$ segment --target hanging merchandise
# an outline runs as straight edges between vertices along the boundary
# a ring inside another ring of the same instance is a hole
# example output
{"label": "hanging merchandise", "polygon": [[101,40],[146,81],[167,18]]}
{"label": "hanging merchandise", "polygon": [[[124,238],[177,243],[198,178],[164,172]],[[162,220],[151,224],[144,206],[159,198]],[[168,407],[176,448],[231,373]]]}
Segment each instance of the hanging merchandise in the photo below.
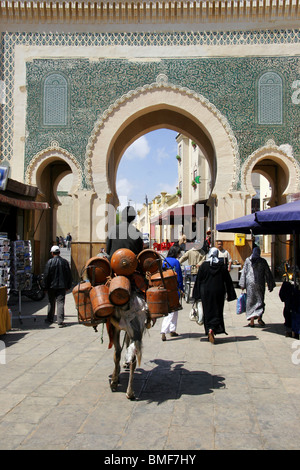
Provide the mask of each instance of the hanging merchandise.
{"label": "hanging merchandise", "polygon": [[13,288],[18,291],[25,290],[30,290],[32,286],[32,258],[31,241],[17,240],[13,242],[12,262],[13,280]]}
{"label": "hanging merchandise", "polygon": [[10,272],[11,268],[10,242],[10,241],[7,237],[7,233],[0,233],[0,286],[7,286],[7,294],[9,295],[10,290],[11,286],[11,276]]}
{"label": "hanging merchandise", "polygon": [[23,318],[33,318],[34,321],[36,321],[36,317],[31,315],[25,317],[21,315],[21,300],[22,292],[30,291],[32,288],[32,256],[31,241],[17,240],[12,243],[11,274],[12,272],[12,286],[13,290],[18,292],[19,304],[19,320],[21,324]]}

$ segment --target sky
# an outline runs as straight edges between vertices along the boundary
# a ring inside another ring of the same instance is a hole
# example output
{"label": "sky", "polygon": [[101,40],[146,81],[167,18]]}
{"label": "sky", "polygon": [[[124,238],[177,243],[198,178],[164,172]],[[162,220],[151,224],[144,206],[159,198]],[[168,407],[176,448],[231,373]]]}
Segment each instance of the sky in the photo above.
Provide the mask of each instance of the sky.
{"label": "sky", "polygon": [[149,202],[162,191],[174,194],[178,185],[178,164],[176,158],[178,152],[176,138],[178,132],[165,129],[159,129],[146,134],[136,140],[126,151],[122,157],[118,168],[116,186],[118,195],[120,202],[120,209],[129,204],[139,210],[145,202],[146,194]]}
{"label": "sky", "polygon": [[[178,150],[176,139],[178,132],[165,129],[160,129],[146,134],[135,141],[126,151],[122,157],[117,172],[117,177],[116,186],[120,204],[119,210],[130,204],[138,210],[142,207],[146,196],[150,202],[163,191],[174,194],[178,185],[178,164],[176,157]],[[73,175],[68,175],[59,182],[58,191],[64,191],[69,190],[72,184]]]}

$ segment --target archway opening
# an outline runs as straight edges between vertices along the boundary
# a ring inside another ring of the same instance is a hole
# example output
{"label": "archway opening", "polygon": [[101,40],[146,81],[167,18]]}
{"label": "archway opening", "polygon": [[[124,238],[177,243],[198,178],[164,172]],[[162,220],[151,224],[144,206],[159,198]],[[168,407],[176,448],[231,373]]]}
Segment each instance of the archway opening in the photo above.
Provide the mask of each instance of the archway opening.
{"label": "archway opening", "polygon": [[[39,258],[46,261],[49,257],[49,251],[52,245],[56,244],[57,226],[57,219],[58,207],[62,205],[58,195],[58,187],[61,180],[67,175],[72,174],[71,168],[63,159],[52,157],[53,158],[46,159],[39,167],[37,171],[36,178],[39,191],[44,200],[48,202],[50,206],[50,210],[45,214],[46,222],[38,226],[37,240],[43,241],[38,248],[39,254]],[[44,269],[42,265],[40,269]]]}
{"label": "archway opening", "polygon": [[116,196],[116,188],[115,184],[117,171],[122,157],[127,148],[139,137],[155,130],[162,129],[167,129],[183,135],[195,142],[202,151],[208,163],[212,181],[210,186],[214,187],[217,171],[216,156],[214,147],[212,141],[212,137],[204,130],[203,125],[195,120],[190,116],[174,109],[165,108],[161,108],[156,110],[143,110],[144,114],[131,117],[130,122],[125,123],[116,138],[110,151],[110,155],[108,161],[108,175],[112,191]]}
{"label": "archway opening", "polygon": [[[265,158],[259,161],[254,165],[252,173],[252,182],[253,186],[256,191],[256,195],[252,199],[252,213],[261,210],[265,210],[271,207],[277,206],[286,203],[285,191],[288,185],[289,179],[289,173],[283,162],[279,162],[275,158]],[[261,235],[255,237],[255,244],[260,246],[262,254],[267,260],[277,280],[282,280],[283,268],[284,264],[291,261],[291,239],[290,235]]]}
{"label": "archway opening", "polygon": [[[209,163],[201,147],[194,140],[173,130],[162,128],[144,134],[138,138],[125,150],[119,163],[116,178],[116,189],[121,209],[128,204],[134,206],[137,212],[137,225],[144,235],[151,248],[155,242],[177,241],[183,234],[187,235],[188,242],[194,242],[200,234],[197,225],[201,222],[204,227],[204,220],[200,221],[196,219],[196,207],[203,204],[203,220],[208,214],[208,207],[205,205],[211,194],[212,181]],[[187,209],[187,213],[182,217],[172,215],[175,208],[183,207]]]}
{"label": "archway opening", "polygon": [[74,225],[72,205],[73,203],[72,198],[70,193],[73,186],[74,175],[71,173],[66,174],[68,175],[62,176],[57,187],[57,199],[60,201],[57,210],[56,236],[63,240],[64,247],[67,247],[66,238],[68,233],[72,234],[72,228]]}

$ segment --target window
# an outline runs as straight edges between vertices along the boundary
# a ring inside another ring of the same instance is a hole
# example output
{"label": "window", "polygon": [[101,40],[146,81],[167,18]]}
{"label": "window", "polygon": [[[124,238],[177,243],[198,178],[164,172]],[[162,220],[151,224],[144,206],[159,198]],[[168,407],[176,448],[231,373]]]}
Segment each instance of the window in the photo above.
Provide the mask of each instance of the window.
{"label": "window", "polygon": [[267,125],[278,124],[282,124],[282,80],[280,76],[276,73],[272,72],[267,72],[260,77],[258,85],[258,123]]}
{"label": "window", "polygon": [[178,153],[181,158],[182,156],[182,146],[180,143],[178,150],[179,153]]}
{"label": "window", "polygon": [[52,74],[47,77],[44,83],[43,104],[43,124],[51,126],[63,126],[67,125],[67,120],[68,112],[67,114],[68,102],[68,88],[66,79],[62,75],[58,74]]}

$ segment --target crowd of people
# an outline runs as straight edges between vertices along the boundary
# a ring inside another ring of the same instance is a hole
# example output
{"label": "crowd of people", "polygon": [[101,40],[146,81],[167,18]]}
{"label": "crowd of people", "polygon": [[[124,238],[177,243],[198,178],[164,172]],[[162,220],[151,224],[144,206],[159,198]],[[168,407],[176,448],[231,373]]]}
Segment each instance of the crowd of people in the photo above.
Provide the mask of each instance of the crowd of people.
{"label": "crowd of people", "polygon": [[[229,302],[236,300],[237,296],[230,273],[232,265],[232,259],[229,252],[224,248],[222,240],[216,240],[216,246],[212,246],[211,231],[209,228],[202,246],[196,245],[186,251],[186,237],[184,236],[170,248],[164,261],[174,269],[177,274],[179,295],[184,291],[181,264],[186,261],[191,268],[190,276],[194,286],[192,296],[196,302],[201,302],[203,311],[203,320],[205,332],[210,342],[214,344],[216,335],[226,333],[223,314],[225,299]],[[272,273],[266,260],[261,257],[260,249],[255,246],[251,255],[246,260],[240,277],[239,286],[247,293],[246,312],[249,327],[254,327],[254,319],[261,326],[266,326],[262,318],[265,308],[264,298],[266,283],[270,293],[274,289],[275,283]],[[178,316],[178,312],[172,312],[162,320],[161,337],[164,342],[168,333],[172,336],[179,336],[176,331]]]}
{"label": "crowd of people", "polygon": [[58,247],[63,248],[66,247],[69,251],[71,247],[72,237],[70,233],[71,232],[68,232],[66,237],[65,238],[62,236],[56,236],[56,246],[60,246]]}
{"label": "crowd of people", "polygon": [[[191,278],[194,284],[192,295],[195,301],[202,303],[204,329],[209,341],[214,344],[216,335],[226,334],[223,314],[225,299],[230,302],[237,299],[237,297],[230,274],[232,263],[231,255],[223,246],[223,240],[216,240],[216,246],[212,246],[211,229],[208,229],[203,244],[195,244],[191,249],[186,250],[187,238],[183,235],[180,240],[171,245],[161,267],[176,271],[178,286],[178,296],[181,297],[184,290],[184,285],[182,271],[182,265],[186,260],[191,269]],[[266,260],[262,258],[259,247],[254,247],[252,254],[245,261],[241,274],[239,285],[247,294],[246,315],[250,327],[254,327],[254,323],[256,319],[259,325],[264,326],[263,315],[265,308],[264,298],[266,283],[270,293],[275,285],[273,276]],[[57,236],[57,244],[51,248],[52,258],[47,262],[45,270],[45,288],[48,292],[49,302],[48,315],[46,321],[50,323],[54,322],[55,304],[57,304],[57,317],[59,326],[64,326],[64,305],[66,291],[71,288],[72,278],[69,263],[60,256],[60,247],[65,246],[70,247],[72,238],[69,232],[66,239],[61,241]],[[123,210],[121,223],[112,227],[108,235],[105,249],[101,248],[98,256],[105,256],[110,259],[114,252],[120,248],[127,248],[137,255],[144,249],[142,234],[132,225],[136,215],[135,209],[129,206]],[[162,321],[160,333],[162,341],[166,341],[166,335],[175,336],[179,335],[177,331],[178,311],[174,311],[165,316]]]}

